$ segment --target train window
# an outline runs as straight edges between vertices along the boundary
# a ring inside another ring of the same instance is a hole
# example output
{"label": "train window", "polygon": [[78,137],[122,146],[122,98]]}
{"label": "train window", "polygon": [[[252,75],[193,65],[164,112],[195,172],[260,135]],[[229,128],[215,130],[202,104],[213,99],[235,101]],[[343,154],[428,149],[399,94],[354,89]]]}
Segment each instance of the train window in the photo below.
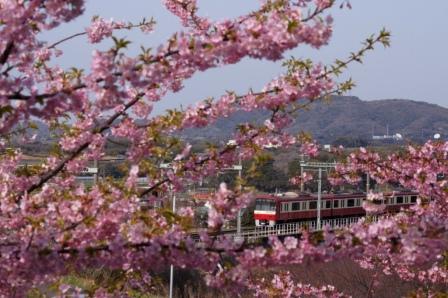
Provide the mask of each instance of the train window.
{"label": "train window", "polygon": [[302,206],[301,210],[307,210],[308,209],[307,202],[302,202]]}
{"label": "train window", "polygon": [[417,196],[411,196],[411,203],[416,203],[417,199]]}
{"label": "train window", "polygon": [[396,203],[399,204],[403,204],[403,196],[397,196],[396,199]]}
{"label": "train window", "polygon": [[325,203],[325,207],[326,209],[330,209],[331,207],[331,200],[326,200]]}
{"label": "train window", "polygon": [[388,198],[387,199],[387,205],[393,205],[394,203],[394,198],[392,197]]}
{"label": "train window", "polygon": [[255,210],[266,211],[275,211],[275,202],[271,200],[259,199],[257,199],[256,202]]}
{"label": "train window", "polygon": [[345,206],[345,200],[340,200],[340,208],[344,208]]}
{"label": "train window", "polygon": [[300,210],[300,202],[293,202],[291,208],[291,210]]}
{"label": "train window", "polygon": [[361,206],[361,200],[359,197],[357,200],[356,198],[355,206]]}
{"label": "train window", "polygon": [[355,205],[355,200],[353,199],[348,199],[347,202],[347,207],[354,207]]}
{"label": "train window", "polygon": [[289,203],[284,203],[283,206],[283,211],[289,211]]}
{"label": "train window", "polygon": [[334,200],[333,204],[333,208],[339,208],[339,200]]}
{"label": "train window", "polygon": [[410,197],[406,196],[404,198],[404,203],[407,203],[405,204],[409,203],[409,198]]}
{"label": "train window", "polygon": [[309,203],[309,207],[310,211],[312,209],[317,209],[317,202],[315,201],[310,201]]}

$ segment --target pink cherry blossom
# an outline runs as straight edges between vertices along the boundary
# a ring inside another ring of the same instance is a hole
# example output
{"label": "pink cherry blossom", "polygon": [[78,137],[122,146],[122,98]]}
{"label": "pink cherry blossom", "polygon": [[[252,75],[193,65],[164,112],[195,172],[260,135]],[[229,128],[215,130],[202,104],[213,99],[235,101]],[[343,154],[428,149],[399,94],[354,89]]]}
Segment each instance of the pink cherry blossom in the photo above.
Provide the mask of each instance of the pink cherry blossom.
{"label": "pink cherry blossom", "polygon": [[[235,218],[240,210],[249,206],[254,197],[242,184],[232,188],[223,183],[208,200],[208,229],[199,231],[200,245],[192,238],[190,227],[194,214],[192,209],[181,207],[175,212],[149,208],[151,203],[169,203],[172,195],[185,190],[188,184],[216,174],[242,160],[249,160],[268,146],[289,147],[301,143],[301,152],[314,156],[320,147],[314,142],[304,142],[289,131],[296,108],[306,106],[340,90],[337,66],[308,62],[293,58],[285,61],[286,70],[265,83],[261,89],[238,93],[232,91],[185,108],[154,116],[153,107],[172,93],[180,93],[186,81],[201,72],[234,64],[246,59],[280,60],[292,50],[303,45],[318,49],[329,43],[333,29],[333,20],[328,12],[334,5],[333,1],[312,0],[294,1],[262,1],[257,9],[241,16],[215,21],[202,16],[196,0],[164,0],[165,7],[180,19],[183,28],[154,49],[143,49],[138,55],[130,55],[123,45],[106,49],[97,45],[118,30],[140,29],[147,32],[154,29],[154,20],[131,24],[95,17],[89,27],[72,36],[54,41],[46,40],[48,31],[66,24],[84,13],[84,0],[1,1],[0,52],[0,148],[6,152],[0,156],[0,296],[26,296],[30,289],[41,289],[72,272],[100,268],[124,271],[119,288],[98,288],[94,295],[100,297],[119,297],[138,290],[142,292],[151,285],[153,273],[165,270],[167,264],[202,272],[208,284],[227,290],[230,295],[247,289],[259,296],[275,293],[280,296],[340,296],[339,291],[329,285],[316,286],[294,280],[290,274],[280,272],[269,279],[257,280],[253,273],[262,268],[280,268],[284,265],[302,265],[307,261],[323,262],[347,256],[357,260],[361,266],[381,269],[389,274],[395,273],[403,279],[416,279],[429,283],[446,282],[447,273],[441,257],[448,247],[446,231],[447,143],[433,142],[409,148],[407,153],[390,155],[387,159],[365,149],[350,154],[345,165],[338,166],[333,180],[357,183],[360,174],[367,173],[379,183],[393,182],[418,192],[418,203],[398,215],[380,217],[377,222],[363,220],[349,229],[335,232],[324,229],[321,243],[313,242],[313,235],[303,232],[300,238],[287,237],[283,240],[272,237],[265,246],[255,245],[249,246],[240,239],[220,234],[224,225]],[[270,114],[258,123],[242,123],[232,136],[235,143],[209,147],[199,154],[178,136],[185,129],[204,128],[239,111],[252,111],[259,109]],[[25,127],[36,118],[50,125],[58,140],[55,151],[32,167],[21,167],[26,158],[19,149],[11,150],[8,138],[19,124]],[[113,180],[106,176],[93,186],[79,185],[77,175],[93,161],[107,157],[109,142],[121,146],[126,159],[123,178]],[[60,67],[56,57],[70,58],[60,45],[85,34],[94,49],[85,69]],[[82,289],[70,284],[57,284],[57,295],[81,295]],[[361,52],[365,52],[378,43],[388,43],[388,33],[382,32],[371,44],[367,43]],[[170,163],[170,167],[162,169],[161,163]],[[222,265],[223,258],[233,261]]]}
{"label": "pink cherry blossom", "polygon": [[86,30],[88,37],[89,41],[92,43],[97,43],[104,39],[105,37],[109,37],[111,36],[114,29],[118,29],[121,27],[123,27],[123,23],[114,22],[113,20],[104,20],[103,18],[97,17],[92,21],[92,24]]}

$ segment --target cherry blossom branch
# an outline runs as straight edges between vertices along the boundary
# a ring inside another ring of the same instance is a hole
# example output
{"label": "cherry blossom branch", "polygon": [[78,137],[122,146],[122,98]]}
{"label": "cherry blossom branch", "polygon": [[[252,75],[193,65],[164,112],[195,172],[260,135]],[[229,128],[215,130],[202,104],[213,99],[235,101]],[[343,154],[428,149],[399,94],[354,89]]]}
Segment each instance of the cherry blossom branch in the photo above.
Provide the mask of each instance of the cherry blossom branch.
{"label": "cherry blossom branch", "polygon": [[[78,156],[86,149],[87,149],[91,142],[86,142],[79,147],[69,156],[63,160],[52,170],[46,174],[36,183],[31,185],[27,190],[28,194],[29,193],[41,187],[48,181],[55,176],[64,168],[65,164],[74,159]],[[107,123],[100,128],[97,133],[101,133],[109,127],[109,125],[113,123],[113,121],[123,114],[123,112],[131,107],[138,101],[139,97],[136,97],[135,99],[127,104],[124,111],[117,113],[111,117]],[[169,180],[165,179],[158,183],[152,187],[145,190],[141,195],[142,196],[152,191]],[[273,92],[277,92],[280,90],[271,90],[263,92],[257,94],[261,95],[265,95]],[[239,100],[245,96],[238,96]]]}
{"label": "cherry blossom branch", "polygon": [[0,56],[0,65],[2,65],[6,63],[10,54],[11,54],[14,47],[14,43],[13,41],[9,41],[6,45],[6,46],[3,52]]}
{"label": "cherry blossom branch", "polygon": [[366,39],[364,43],[364,47],[359,50],[355,53],[351,54],[350,58],[344,61],[336,60],[336,67],[330,67],[332,68],[321,76],[322,79],[326,75],[333,73],[337,75],[341,73],[342,69],[345,69],[350,63],[355,62],[362,63],[362,58],[367,51],[374,50],[374,44],[381,43],[385,47],[390,47],[390,33],[386,29],[382,29],[376,37],[372,36]]}
{"label": "cherry blossom branch", "polygon": [[[139,193],[139,197],[143,197],[148,194],[157,189],[166,183],[170,182],[170,178],[165,178],[160,181],[159,181],[150,187],[146,189]],[[218,153],[218,157],[223,155],[226,153],[230,152],[236,148],[236,146],[226,146],[225,148]],[[208,156],[195,163],[195,165],[199,166],[204,164],[212,159],[212,156]],[[181,172],[185,170],[188,170],[188,168],[184,166],[184,167],[180,169]]]}
{"label": "cherry blossom branch", "polygon": [[[10,100],[27,100],[33,98],[40,100],[51,97],[55,96],[60,93],[64,94],[65,93],[69,94],[71,91],[82,89],[87,87],[87,85],[83,83],[71,87],[50,93],[39,94],[32,96],[21,94],[20,92],[12,94],[5,96]],[[312,14],[308,17],[302,20],[301,22],[307,22],[315,17],[330,7],[326,7],[325,9],[321,9],[317,10]],[[157,62],[162,59],[177,53],[177,51],[167,53],[149,62],[151,63]],[[99,78],[95,81],[98,83],[104,81],[104,78]],[[114,75],[118,76],[123,75],[119,72],[114,74]],[[83,32],[78,34],[84,34]]]}
{"label": "cherry blossom branch", "polygon": [[[79,147],[67,157],[62,160],[54,169],[48,172],[41,177],[38,182],[33,184],[29,187],[28,187],[26,192],[29,193],[41,187],[52,178],[62,171],[62,170],[67,163],[72,160],[79,156],[91,143],[91,140],[83,144]],[[110,126],[116,119],[125,114],[125,112],[137,102],[145,94],[138,94],[135,98],[125,105],[122,111],[117,112],[108,119],[105,124],[98,128],[92,130],[92,133],[97,134],[101,134],[109,128]]]}
{"label": "cherry blossom branch", "polygon": [[[82,83],[76,85],[69,88],[65,88],[54,92],[38,94],[32,96],[30,95],[21,94],[20,91],[14,94],[6,95],[7,100],[26,100],[35,99],[40,101],[49,98],[53,97],[61,93],[64,94],[69,94],[75,91],[86,88],[88,84]],[[170,51],[165,54],[157,57],[149,61],[148,64],[156,63],[161,61],[166,58],[174,55],[178,53],[178,51]],[[121,72],[113,72],[113,76],[119,77],[124,74]],[[95,83],[100,83],[105,81],[105,78],[99,78],[95,80]],[[133,69],[138,72],[139,66]]]}
{"label": "cherry blossom branch", "polygon": [[1,74],[4,76],[8,76],[8,73],[13,69],[18,66],[16,65],[12,64],[14,65],[10,65],[4,70],[3,70]]}
{"label": "cherry blossom branch", "polygon": [[66,41],[73,39],[77,37],[86,35],[88,33],[85,31],[83,32],[77,33],[70,36],[64,38],[56,42],[55,42],[49,46],[48,45],[48,49],[52,49],[56,47],[58,45]]}
{"label": "cherry blossom branch", "polygon": [[[87,142],[82,145],[68,157],[61,161],[55,169],[49,172],[45,175],[36,183],[30,186],[27,191],[31,192],[40,187],[49,180],[60,172],[64,167],[66,163],[74,159],[90,145],[90,142]],[[354,61],[359,61],[360,57],[364,54],[364,52],[373,48],[373,44],[380,42],[384,39],[384,34],[380,34],[377,38],[367,43],[365,47],[360,50],[357,54],[352,55],[352,57],[348,60],[339,64],[337,68],[331,70],[318,77],[321,78],[327,77],[330,73],[337,73],[339,69],[344,68],[350,63]],[[139,195],[143,196],[151,192],[155,189],[159,187],[170,180],[164,179],[153,186],[144,191]],[[270,90],[258,93],[253,95],[257,96],[260,95],[266,95],[270,93],[282,91],[277,89],[278,90]],[[136,103],[138,100],[137,98],[133,101],[132,101],[126,105],[126,110]],[[117,118],[122,114],[118,113],[111,117],[110,124]],[[99,133],[107,129],[109,126],[107,125],[100,129]],[[236,100],[240,100],[246,96],[238,96]]]}
{"label": "cherry blossom branch", "polygon": [[[333,92],[348,90],[352,85],[351,81],[339,84],[333,80],[351,61],[360,61],[363,51],[327,67],[294,59],[287,62],[288,71],[282,76],[269,82],[261,92],[239,95],[229,92],[215,101],[205,101],[184,111],[172,110],[164,116],[150,118],[153,106],[169,92],[178,93],[185,81],[201,71],[236,63],[247,57],[274,61],[282,58],[287,51],[303,44],[319,49],[328,43],[332,33],[332,18],[319,17],[319,13],[335,4],[333,0],[264,1],[257,11],[236,18],[210,23],[189,6],[182,7],[188,11],[189,28],[174,35],[155,50],[143,49],[139,56],[131,57],[122,52],[130,42],[124,39],[114,39],[115,45],[109,50],[93,52],[90,71],[87,75],[77,68],[65,71],[53,62],[60,44],[87,34],[90,43],[98,43],[125,25],[97,18],[85,32],[73,34],[51,44],[41,41],[38,31],[48,30],[83,14],[84,0],[54,0],[49,6],[40,1],[12,1],[2,8],[0,35],[3,86],[0,97],[14,102],[1,111],[0,131],[6,135],[18,123],[38,118],[62,127],[61,139],[58,144],[62,154],[50,156],[30,171],[16,170],[23,158],[19,152],[1,157],[0,170],[1,215],[0,268],[0,296],[25,296],[27,291],[67,272],[71,255],[76,253],[76,267],[82,269],[100,263],[106,268],[123,268],[138,275],[169,260],[178,265],[202,269],[216,277],[210,277],[210,285],[223,286],[212,282],[221,277],[228,278],[228,285],[239,284],[249,285],[251,270],[260,264],[271,266],[303,262],[304,256],[314,260],[329,260],[343,254],[356,258],[362,251],[368,256],[383,256],[388,248],[409,254],[408,260],[392,254],[383,258],[392,264],[403,264],[417,254],[398,245],[409,243],[429,254],[420,258],[431,261],[445,246],[446,206],[438,208],[443,202],[432,202],[426,206],[415,206],[424,224],[411,211],[399,219],[391,219],[389,225],[355,226],[352,233],[341,235],[323,232],[308,236],[304,231],[302,240],[287,238],[281,243],[271,239],[270,246],[246,246],[205,231],[203,237],[204,249],[195,245],[188,233],[192,218],[192,210],[181,210],[177,213],[143,210],[139,197],[157,189],[165,189],[169,182],[175,190],[182,188],[184,182],[202,178],[232,164],[239,157],[246,159],[259,154],[268,142],[290,146],[298,140],[285,131],[293,118],[292,113]],[[234,136],[241,151],[236,154],[236,146],[211,147],[204,155],[190,153],[190,147],[171,134],[184,129],[206,127],[221,117],[226,117],[239,110],[251,111],[257,109],[270,111],[263,124],[243,124]],[[126,181],[105,180],[90,188],[77,183],[74,176],[88,161],[105,155],[108,138],[129,141],[126,153],[130,166]],[[235,211],[252,199],[242,187],[233,191],[222,185],[212,200],[209,227],[220,229],[224,221],[234,217]],[[290,284],[297,295],[312,288],[290,283],[287,278],[274,280],[278,293],[287,293]],[[224,273],[213,270],[224,253],[234,260],[225,269]],[[142,192],[137,180],[139,174],[146,174],[150,188]],[[21,43],[15,43],[9,54],[5,50],[15,32],[20,33]],[[172,160],[173,169],[165,171],[157,167],[157,162]],[[385,33],[382,40],[373,38],[364,47],[370,49],[378,41],[388,44]],[[146,129],[138,125],[137,117],[149,121]],[[183,0],[177,3],[196,3],[196,0]],[[61,123],[64,116],[69,117],[68,124]],[[310,295],[323,293],[319,288]],[[388,175],[397,175],[386,169]],[[19,201],[14,200],[20,192]],[[425,182],[416,176],[419,183]]]}
{"label": "cherry blossom branch", "polygon": [[[153,25],[155,21],[152,20],[148,21],[143,21],[142,23],[136,24],[121,25],[117,25],[113,27],[113,30],[124,30],[122,29],[130,30],[134,28],[139,28],[144,26]],[[60,40],[55,42],[47,47],[48,49],[52,49],[61,44],[65,42],[80,36],[88,35],[88,31],[84,31],[82,32],[76,33]]]}
{"label": "cherry blossom branch", "polygon": [[[139,197],[143,197],[148,194],[157,189],[161,186],[170,181],[170,178],[164,178],[155,184],[139,193]],[[276,90],[273,89],[262,92],[255,93],[251,93],[251,95],[258,96],[263,95],[267,95],[272,93],[281,92],[281,88]],[[226,146],[223,150],[219,152],[217,157],[223,156],[224,154],[228,153],[237,148],[236,146]],[[195,165],[202,165],[211,159],[211,155],[195,163]],[[339,89],[327,92],[320,97],[322,98],[339,92]],[[272,110],[271,121],[280,110],[278,106]],[[241,95],[234,97],[238,100],[234,103],[237,105],[238,101],[244,98],[248,95]],[[251,135],[249,141],[254,139],[260,135],[258,133]],[[297,111],[297,107],[296,109],[287,112],[288,115],[290,115]],[[310,100],[307,104],[301,106],[305,107],[312,104],[314,101]],[[181,172],[189,169],[185,167],[180,169]],[[206,108],[209,109],[211,108],[211,105]]]}
{"label": "cherry blossom branch", "polygon": [[[104,251],[107,252],[111,252],[110,245],[106,244],[102,245],[87,247],[83,249],[73,248],[62,248],[55,251],[59,254],[77,254],[82,251],[86,251],[90,253],[95,253]],[[232,249],[233,248],[217,248],[212,246],[208,246],[202,247],[203,251],[221,254],[222,253],[227,253],[231,252],[235,253],[242,252],[245,246],[241,245],[236,248]],[[128,243],[123,245],[124,248],[133,249],[138,250],[144,248],[148,248],[155,245],[150,242],[143,242],[141,243]],[[174,245],[170,246],[166,245],[160,245],[159,247],[166,249],[172,249],[185,250],[187,253],[185,246],[181,245]],[[49,253],[52,251],[44,250],[40,253]]]}

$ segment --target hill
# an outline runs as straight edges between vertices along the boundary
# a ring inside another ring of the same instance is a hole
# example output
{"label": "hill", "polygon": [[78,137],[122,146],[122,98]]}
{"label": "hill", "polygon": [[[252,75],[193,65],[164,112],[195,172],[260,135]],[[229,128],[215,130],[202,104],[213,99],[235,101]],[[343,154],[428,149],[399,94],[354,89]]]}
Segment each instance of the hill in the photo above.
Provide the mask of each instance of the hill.
{"label": "hill", "polygon": [[[390,134],[400,133],[406,140],[421,141],[432,137],[435,132],[441,133],[445,138],[448,131],[448,109],[434,104],[410,100],[398,99],[391,99],[368,101],[362,101],[358,97],[346,96],[334,96],[329,103],[323,102],[314,103],[309,110],[296,113],[295,121],[289,131],[293,132],[308,131],[321,143],[333,143],[343,139],[359,139],[371,142],[373,135],[385,135],[388,126]],[[182,134],[188,139],[197,140],[223,140],[230,137],[237,124],[242,122],[261,123],[270,116],[266,111],[257,110],[252,112],[238,112],[227,118],[220,119],[212,126],[202,129],[190,129]]]}
{"label": "hill", "polygon": [[[335,96],[328,102],[315,102],[308,111],[299,111],[295,116],[295,121],[288,130],[292,133],[303,131],[311,133],[319,143],[336,143],[341,142],[350,147],[346,142],[355,141],[354,146],[366,145],[362,143],[372,143],[372,134],[379,135],[385,135],[387,125],[391,134],[401,133],[405,140],[422,141],[432,137],[437,131],[446,139],[448,132],[448,109],[437,105],[412,100],[392,99],[369,101],[362,101],[358,97],[346,96]],[[182,132],[183,137],[191,141],[219,141],[229,139],[239,123],[247,122],[260,124],[269,117],[268,111],[256,110],[251,112],[237,112],[227,118],[218,119],[214,124],[202,129],[188,129]],[[47,125],[39,121],[34,121],[38,129],[29,130],[28,135],[37,134],[36,142],[41,143],[50,143],[54,141],[51,136]]]}

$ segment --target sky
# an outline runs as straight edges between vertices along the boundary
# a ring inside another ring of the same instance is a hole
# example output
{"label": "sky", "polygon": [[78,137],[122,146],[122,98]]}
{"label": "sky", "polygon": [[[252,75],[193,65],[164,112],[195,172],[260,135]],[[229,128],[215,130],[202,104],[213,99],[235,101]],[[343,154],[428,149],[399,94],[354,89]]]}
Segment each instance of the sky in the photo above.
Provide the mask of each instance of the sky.
{"label": "sky", "polygon": [[[353,9],[334,9],[331,13],[334,19],[334,33],[329,45],[317,50],[302,46],[286,53],[285,57],[309,58],[326,63],[332,63],[335,59],[348,57],[349,53],[360,48],[363,40],[372,34],[378,33],[383,27],[392,32],[392,43],[390,48],[384,49],[380,46],[374,51],[367,54],[363,64],[351,65],[345,76],[353,78],[357,85],[349,94],[365,100],[392,99],[411,99],[448,107],[448,17],[448,0],[377,0],[373,1],[361,0],[350,0]],[[123,32],[117,35],[125,36],[133,42],[128,53],[136,56],[141,45],[148,47],[156,47],[168,39],[171,34],[182,29],[178,19],[165,10],[161,0],[89,0],[83,16],[70,23],[45,34],[43,38],[51,42],[84,30],[89,24],[92,16],[97,15],[110,19],[137,22],[144,18],[154,18],[157,23],[154,32],[148,35],[142,34],[137,30]],[[185,82],[185,87],[181,92],[169,95],[155,106],[155,112],[160,113],[169,108],[191,105],[199,100],[212,96],[217,97],[229,90],[241,93],[250,89],[257,90],[283,71],[280,61],[275,62],[245,59],[241,63],[200,73]],[[256,9],[259,5],[259,0],[198,0],[200,9],[199,14],[217,20],[238,16]],[[90,64],[90,56],[94,47],[87,45],[85,36],[68,41],[61,47],[65,55],[57,62],[66,69],[73,66],[88,68]],[[101,49],[107,49],[111,44],[107,41],[95,46]]]}

